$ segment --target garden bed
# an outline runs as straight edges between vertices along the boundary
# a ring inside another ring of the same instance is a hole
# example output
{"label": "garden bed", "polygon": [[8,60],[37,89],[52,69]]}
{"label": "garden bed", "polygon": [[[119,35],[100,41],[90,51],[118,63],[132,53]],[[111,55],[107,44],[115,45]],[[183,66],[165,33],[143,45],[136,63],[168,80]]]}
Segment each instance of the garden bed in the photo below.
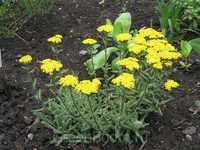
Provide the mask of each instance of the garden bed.
{"label": "garden bed", "polygon": [[[0,46],[3,50],[3,68],[1,68],[0,79],[1,79],[0,86],[0,149],[3,150],[34,150],[66,149],[81,150],[85,148],[89,148],[93,150],[116,150],[114,149],[125,150],[129,147],[122,145],[89,145],[85,146],[81,145],[75,145],[71,148],[66,146],[56,147],[48,143],[52,135],[52,131],[40,123],[32,114],[32,110],[39,107],[39,103],[31,97],[31,90],[30,83],[27,82],[29,78],[21,68],[17,61],[23,54],[30,54],[39,60],[50,57],[54,57],[48,48],[46,40],[48,37],[56,33],[60,33],[64,35],[64,51],[60,56],[61,60],[67,68],[79,72],[82,78],[87,75],[83,65],[85,58],[78,53],[82,48],[80,42],[84,37],[90,37],[95,31],[95,27],[102,24],[105,18],[115,18],[121,10],[121,5],[116,2],[107,1],[103,6],[94,0],[77,0],[65,1],[59,0],[56,6],[56,10],[50,15],[45,18],[40,18],[34,19],[27,23],[23,29],[18,33],[21,38],[17,37],[14,39],[4,40],[0,39]],[[200,91],[200,66],[193,66],[189,72],[178,70],[173,78],[177,79],[181,84],[181,88],[175,92],[176,99],[166,105],[163,109],[163,116],[159,116],[152,114],[149,118],[151,123],[147,130],[147,142],[143,149],[148,150],[200,150],[200,132],[199,128],[200,122],[200,118],[198,114],[194,114],[193,106],[199,95]],[[152,3],[144,4],[138,1],[127,5],[128,11],[132,14],[135,27],[148,26],[151,24],[151,20],[156,23],[155,10]],[[134,144],[129,146],[130,150],[135,149],[139,150],[140,144]],[[197,130],[193,133],[186,133],[188,126]],[[42,82],[46,77],[35,73],[34,76],[39,78]]]}

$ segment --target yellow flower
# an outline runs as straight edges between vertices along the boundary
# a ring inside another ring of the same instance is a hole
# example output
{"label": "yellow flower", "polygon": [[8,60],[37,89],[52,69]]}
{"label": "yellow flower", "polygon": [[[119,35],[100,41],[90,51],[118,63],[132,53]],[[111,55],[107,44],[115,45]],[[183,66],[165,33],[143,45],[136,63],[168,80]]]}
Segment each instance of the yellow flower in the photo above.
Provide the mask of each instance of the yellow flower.
{"label": "yellow flower", "polygon": [[171,67],[173,64],[173,62],[169,61],[165,62],[164,61],[164,65],[167,67]]}
{"label": "yellow flower", "polygon": [[82,43],[86,45],[92,45],[97,43],[97,41],[93,39],[89,38],[82,41]]}
{"label": "yellow flower", "polygon": [[142,37],[153,38],[163,38],[164,36],[162,32],[159,32],[155,30],[152,28],[143,28],[139,30],[139,35],[144,36]]}
{"label": "yellow flower", "polygon": [[147,63],[151,65],[155,63],[160,63],[161,61],[161,60],[158,54],[156,53],[150,53],[145,56],[146,60]]}
{"label": "yellow flower", "polygon": [[19,63],[26,64],[30,63],[32,60],[32,56],[28,55],[26,55],[24,56],[19,59]]}
{"label": "yellow flower", "polygon": [[124,67],[130,70],[130,71],[137,70],[138,70],[140,66],[139,67],[138,59],[131,57],[130,57],[120,60],[117,61],[116,64]]}
{"label": "yellow flower", "polygon": [[75,88],[76,91],[87,95],[93,94],[97,94],[101,85],[101,83],[99,79],[93,79],[92,81],[88,80],[83,80],[78,83]]}
{"label": "yellow flower", "polygon": [[97,29],[98,32],[107,32],[108,33],[113,31],[113,26],[111,25],[101,25],[103,26],[99,26]]}
{"label": "yellow flower", "polygon": [[77,77],[72,75],[67,75],[65,76],[60,78],[59,83],[62,87],[67,87],[65,86],[70,87],[75,87],[78,83],[79,82]]}
{"label": "yellow flower", "polygon": [[137,44],[146,45],[146,41],[144,37],[139,34],[137,34],[131,39]]}
{"label": "yellow flower", "polygon": [[121,86],[128,89],[131,89],[135,87],[135,80],[133,75],[128,73],[122,73],[122,74],[112,80],[113,81],[111,82],[117,86]]}
{"label": "yellow flower", "polygon": [[56,34],[55,37],[62,39],[63,39],[63,36],[60,34]]}
{"label": "yellow flower", "polygon": [[132,39],[132,35],[129,33],[120,33],[122,34],[118,34],[116,37],[116,40],[121,42],[128,41]]}
{"label": "yellow flower", "polygon": [[96,78],[92,80],[93,83],[100,87],[101,85],[101,83],[99,79]]}
{"label": "yellow flower", "polygon": [[47,41],[54,44],[61,44],[62,42],[63,36],[59,34],[57,34],[49,38],[48,39]]}
{"label": "yellow flower", "polygon": [[160,62],[156,63],[155,63],[151,66],[153,66],[153,68],[161,70],[163,69],[162,63]]}
{"label": "yellow flower", "polygon": [[179,83],[175,82],[177,81],[171,80],[167,80],[164,85],[166,90],[170,91],[175,88],[178,88],[180,86]]}
{"label": "yellow flower", "polygon": [[145,50],[146,48],[146,46],[144,45],[133,44],[129,44],[128,47],[129,52],[134,52],[132,53],[138,54]]}
{"label": "yellow flower", "polygon": [[63,66],[60,62],[55,60],[50,59],[46,59],[42,61],[41,60],[41,64],[42,64],[40,68],[41,68],[42,72],[43,72],[49,75],[53,75],[54,72],[60,71],[60,70]]}

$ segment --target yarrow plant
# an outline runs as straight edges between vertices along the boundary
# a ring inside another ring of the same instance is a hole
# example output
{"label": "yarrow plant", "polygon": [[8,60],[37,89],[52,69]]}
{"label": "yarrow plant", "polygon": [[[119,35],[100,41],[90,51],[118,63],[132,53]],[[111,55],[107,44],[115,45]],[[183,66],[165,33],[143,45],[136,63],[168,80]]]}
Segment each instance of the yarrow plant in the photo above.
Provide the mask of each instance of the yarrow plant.
{"label": "yarrow plant", "polygon": [[47,41],[51,44],[50,47],[53,53],[57,55],[63,51],[62,49],[63,37],[61,34],[56,34],[53,36],[48,38]]}
{"label": "yarrow plant", "polygon": [[[79,77],[71,73],[65,73],[58,77],[58,72],[61,72],[64,67],[61,62],[51,59],[46,59],[40,62],[41,71],[48,75],[50,79],[53,78],[53,86],[47,88],[51,94],[47,98],[40,92],[36,92],[38,98],[42,104],[42,108],[33,112],[41,119],[41,121],[53,130],[55,134],[53,142],[60,145],[62,142],[73,143],[91,143],[95,142],[130,143],[138,139],[142,142],[144,142],[145,127],[148,125],[146,118],[151,112],[163,114],[161,110],[162,105],[173,99],[171,92],[172,90],[179,87],[179,83],[168,78],[174,63],[180,59],[181,55],[174,46],[167,41],[162,33],[152,28],[143,28],[134,32],[130,32],[131,24],[131,17],[129,13],[123,13],[116,19],[114,23],[107,21],[109,23],[96,28],[101,40],[89,39],[84,39],[81,43],[87,47],[87,53],[91,58],[84,63],[91,77],[80,81]],[[38,90],[40,88],[33,88]]]}

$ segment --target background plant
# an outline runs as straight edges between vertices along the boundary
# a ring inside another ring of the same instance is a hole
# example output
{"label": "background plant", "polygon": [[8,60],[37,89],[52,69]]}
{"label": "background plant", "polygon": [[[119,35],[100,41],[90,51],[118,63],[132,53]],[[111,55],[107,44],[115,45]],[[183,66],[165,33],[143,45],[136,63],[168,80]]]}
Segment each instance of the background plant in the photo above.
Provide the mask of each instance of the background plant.
{"label": "background plant", "polygon": [[53,6],[55,1],[53,0],[18,0],[20,1],[12,0],[0,0],[0,37],[7,37],[14,36],[17,31],[22,27],[24,23],[28,21],[31,17],[44,15],[47,13],[49,13]]}
{"label": "background plant", "polygon": [[178,7],[176,8],[180,8],[182,12],[181,15],[181,19],[183,19],[186,24],[187,27],[189,23],[189,28],[198,30],[199,25],[200,21],[200,1],[198,0],[172,0],[172,2]]}
{"label": "background plant", "polygon": [[181,51],[180,51],[184,57],[184,62],[180,62],[183,68],[185,68],[187,70],[191,65],[188,60],[192,58],[190,57],[193,51],[197,53],[195,54],[200,54],[200,38],[195,38],[197,39],[193,39],[189,41],[186,41],[182,40],[180,44]]}
{"label": "background plant", "polygon": [[169,0],[170,1],[166,2],[163,0],[158,0],[159,19],[160,23],[160,26],[162,30],[162,31],[168,39],[168,40],[172,40],[177,33],[179,33],[181,29],[181,20],[180,22],[181,16],[181,9],[173,2]]}
{"label": "background plant", "polygon": [[157,0],[158,6],[159,15],[160,25],[162,30],[170,41],[171,41],[178,38],[178,39],[182,39],[186,33],[191,32],[195,33],[195,34],[199,35],[200,31],[199,33],[200,11],[200,7],[199,9],[200,1],[198,0]]}

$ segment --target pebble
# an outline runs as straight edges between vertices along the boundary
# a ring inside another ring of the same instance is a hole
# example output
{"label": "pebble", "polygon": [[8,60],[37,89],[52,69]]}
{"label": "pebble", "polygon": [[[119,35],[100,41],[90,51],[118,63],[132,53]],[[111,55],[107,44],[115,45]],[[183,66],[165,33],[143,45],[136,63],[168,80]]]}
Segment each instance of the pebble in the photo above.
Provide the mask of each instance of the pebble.
{"label": "pebble", "polygon": [[186,135],[186,138],[188,141],[192,141],[192,136],[190,135]]}
{"label": "pebble", "polygon": [[190,127],[189,127],[183,130],[182,132],[187,135],[191,135],[195,134],[197,130],[196,127],[192,126]]}
{"label": "pebble", "polygon": [[27,137],[28,137],[29,140],[32,140],[34,136],[32,133],[29,133]]}
{"label": "pebble", "polygon": [[24,122],[29,125],[30,124],[31,124],[33,120],[32,119],[31,117],[24,116]]}

